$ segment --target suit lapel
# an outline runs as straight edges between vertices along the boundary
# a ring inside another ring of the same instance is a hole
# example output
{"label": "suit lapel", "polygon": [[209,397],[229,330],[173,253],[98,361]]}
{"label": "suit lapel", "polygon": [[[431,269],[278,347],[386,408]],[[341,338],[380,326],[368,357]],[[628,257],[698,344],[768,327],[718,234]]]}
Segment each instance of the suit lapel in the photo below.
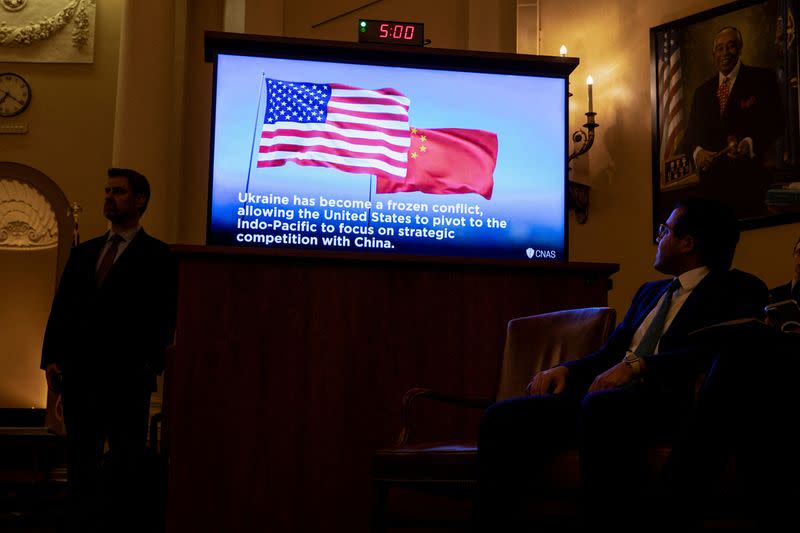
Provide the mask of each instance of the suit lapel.
{"label": "suit lapel", "polygon": [[740,100],[748,97],[749,89],[747,67],[743,64],[742,64],[737,75],[735,82],[729,94],[725,112],[725,117],[730,117],[732,113],[734,114],[738,114],[740,107]]}
{"label": "suit lapel", "polygon": [[109,233],[107,231],[104,235],[96,239],[94,239],[89,243],[87,243],[88,250],[87,252],[90,259],[94,262],[95,266],[100,259],[100,254],[109,237]]}
{"label": "suit lapel", "polygon": [[129,244],[125,248],[120,256],[116,261],[115,266],[123,261],[126,263],[130,261],[132,257],[138,255],[141,249],[143,241],[146,240],[147,236],[142,227],[136,234]]}
{"label": "suit lapel", "polygon": [[662,336],[667,338],[678,335],[682,332],[686,333],[698,327],[699,319],[705,312],[705,304],[713,299],[707,295],[712,291],[718,277],[714,272],[709,272],[693,290],[684,303],[668,328]]}
{"label": "suit lapel", "polygon": [[653,291],[652,293],[645,301],[633,327],[632,332],[636,332],[639,328],[644,320],[657,304],[667,289],[671,280],[663,280],[658,289]]}
{"label": "suit lapel", "polygon": [[103,285],[104,287],[108,285],[109,281],[113,281],[115,274],[125,269],[128,264],[136,258],[140,253],[144,243],[148,237],[144,230],[145,229],[140,229],[131,241],[125,248],[114,263]]}
{"label": "suit lapel", "polygon": [[93,287],[96,285],[96,276],[97,266],[100,259],[100,255],[108,238],[108,232],[102,236],[95,238],[81,245],[82,249],[80,248],[75,250],[81,250],[82,254],[82,260],[83,264],[82,269],[85,277],[84,282]]}

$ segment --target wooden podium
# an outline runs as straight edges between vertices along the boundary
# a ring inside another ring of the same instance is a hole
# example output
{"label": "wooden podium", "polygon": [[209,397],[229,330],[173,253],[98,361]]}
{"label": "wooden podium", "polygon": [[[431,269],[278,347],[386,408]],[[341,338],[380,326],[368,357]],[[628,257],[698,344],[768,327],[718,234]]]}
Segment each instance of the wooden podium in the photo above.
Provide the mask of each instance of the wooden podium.
{"label": "wooden podium", "polygon": [[[607,305],[608,277],[619,269],[617,264],[559,263],[508,263],[471,260],[400,259],[323,253],[293,253],[175,245],[180,261],[179,311],[175,355],[166,363],[165,394],[169,464],[167,531],[367,532],[371,491],[369,474],[373,450],[392,444],[399,428],[401,397],[408,388],[421,385],[455,393],[490,395],[497,380],[507,321],[512,318],[569,308]],[[442,412],[420,422],[432,432],[463,437],[474,432],[478,418]]]}

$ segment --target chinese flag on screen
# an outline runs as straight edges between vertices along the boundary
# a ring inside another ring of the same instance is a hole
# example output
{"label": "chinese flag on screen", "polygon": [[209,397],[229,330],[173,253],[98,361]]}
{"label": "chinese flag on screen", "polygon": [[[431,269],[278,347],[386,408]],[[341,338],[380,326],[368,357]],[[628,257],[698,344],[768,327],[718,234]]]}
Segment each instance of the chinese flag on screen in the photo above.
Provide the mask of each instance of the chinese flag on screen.
{"label": "chinese flag on screen", "polygon": [[493,173],[496,163],[498,147],[498,142],[496,134],[481,130],[451,128],[429,129],[412,128],[406,179],[399,179],[377,176],[376,194],[387,193],[419,191],[432,194],[452,194],[477,193],[487,199],[491,199],[493,187]]}

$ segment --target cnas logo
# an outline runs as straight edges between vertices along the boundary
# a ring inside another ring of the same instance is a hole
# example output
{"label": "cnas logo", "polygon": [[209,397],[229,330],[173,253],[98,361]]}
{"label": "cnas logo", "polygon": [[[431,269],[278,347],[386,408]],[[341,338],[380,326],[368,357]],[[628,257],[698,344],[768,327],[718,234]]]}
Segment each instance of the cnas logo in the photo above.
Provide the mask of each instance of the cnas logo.
{"label": "cnas logo", "polygon": [[556,254],[555,250],[545,250],[530,248],[526,248],[526,254],[529,259],[556,259]]}

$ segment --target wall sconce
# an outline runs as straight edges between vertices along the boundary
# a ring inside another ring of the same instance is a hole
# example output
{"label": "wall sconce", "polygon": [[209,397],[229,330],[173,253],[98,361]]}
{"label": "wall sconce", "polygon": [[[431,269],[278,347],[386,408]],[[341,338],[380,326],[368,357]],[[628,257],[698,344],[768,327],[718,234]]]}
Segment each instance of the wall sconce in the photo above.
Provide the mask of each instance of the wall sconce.
{"label": "wall sconce", "polygon": [[[592,147],[595,137],[595,129],[600,125],[595,122],[596,114],[593,110],[593,78],[589,75],[586,80],[588,91],[588,110],[585,114],[588,120],[582,128],[572,133],[572,140],[575,146],[568,158],[568,163],[587,152]],[[583,225],[588,219],[589,198],[590,186],[570,179],[568,183],[568,208],[574,210],[577,222]],[[566,52],[566,47],[562,45],[561,51]],[[568,171],[572,170],[571,164]],[[569,93],[570,98],[573,93]]]}

